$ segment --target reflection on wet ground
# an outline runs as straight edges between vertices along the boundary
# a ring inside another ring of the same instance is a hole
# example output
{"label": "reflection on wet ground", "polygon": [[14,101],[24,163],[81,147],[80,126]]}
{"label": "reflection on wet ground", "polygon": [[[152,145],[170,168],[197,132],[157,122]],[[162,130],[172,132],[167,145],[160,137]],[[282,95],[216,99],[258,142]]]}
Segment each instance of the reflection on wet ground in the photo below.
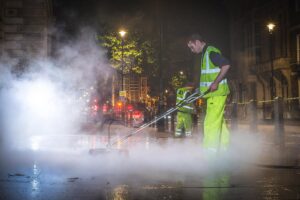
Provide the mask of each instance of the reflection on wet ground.
{"label": "reflection on wet ground", "polygon": [[[105,176],[85,176],[68,178],[67,174],[58,178],[58,174],[53,171],[45,171],[46,174],[36,179],[32,178],[31,182],[23,181],[6,180],[1,177],[1,199],[96,199],[107,199],[118,200],[141,199],[222,199],[263,199],[267,200],[272,199],[299,199],[299,184],[299,171],[290,171],[286,172],[276,170],[254,169],[251,174],[235,175],[230,176],[230,184],[220,181],[221,179],[206,180],[206,178],[201,176],[189,177],[184,177],[185,179],[159,181],[145,179],[131,175],[117,179],[112,173]],[[24,176],[22,180],[27,180]]]}
{"label": "reflection on wet ground", "polygon": [[[116,148],[129,149],[129,155],[110,152],[94,156],[89,154],[89,149],[106,148],[108,137],[104,135],[66,135],[62,137],[50,136],[34,141],[34,148],[22,149],[1,152],[0,173],[0,199],[81,199],[92,200],[107,199],[111,200],[152,199],[241,199],[300,199],[300,169],[268,168],[249,163],[239,163],[246,160],[228,160],[224,158],[221,162],[205,163],[200,150],[198,152],[197,140],[186,144],[183,139],[177,140],[163,138],[159,140],[147,133],[130,138],[125,144],[120,144]],[[114,134],[113,139],[122,138],[122,135]],[[175,148],[169,148],[171,143]]]}

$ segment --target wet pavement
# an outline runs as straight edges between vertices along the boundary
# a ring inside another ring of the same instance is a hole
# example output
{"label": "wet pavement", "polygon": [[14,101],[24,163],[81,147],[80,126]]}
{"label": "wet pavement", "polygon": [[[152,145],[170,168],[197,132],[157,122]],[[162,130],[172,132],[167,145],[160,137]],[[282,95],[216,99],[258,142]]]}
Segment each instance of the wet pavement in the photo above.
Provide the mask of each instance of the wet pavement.
{"label": "wet pavement", "polygon": [[[117,144],[113,150],[95,155],[88,154],[90,149],[105,149],[110,137],[105,134],[93,134],[71,135],[58,136],[54,135],[36,139],[28,138],[28,144],[24,141],[19,141],[14,144],[20,148],[7,149],[0,154],[0,199],[20,199],[24,200],[31,199],[84,199],[88,200],[111,199],[119,200],[124,199],[232,199],[300,199],[300,170],[298,166],[298,148],[296,144],[300,133],[291,132],[286,135],[287,146],[283,154],[281,149],[275,144],[270,143],[271,134],[268,128],[260,129],[264,134],[253,136],[253,135],[242,137],[243,142],[238,142],[242,138],[236,137],[234,141],[241,144],[234,147],[229,154],[220,155],[218,159],[208,160],[201,151],[200,142],[201,138],[182,139],[172,139],[169,133],[157,133],[154,128],[149,128],[142,133],[133,136],[124,144]],[[112,142],[124,137],[126,131],[124,127],[113,127],[111,134]],[[128,154],[121,153],[119,149],[128,150]]]}

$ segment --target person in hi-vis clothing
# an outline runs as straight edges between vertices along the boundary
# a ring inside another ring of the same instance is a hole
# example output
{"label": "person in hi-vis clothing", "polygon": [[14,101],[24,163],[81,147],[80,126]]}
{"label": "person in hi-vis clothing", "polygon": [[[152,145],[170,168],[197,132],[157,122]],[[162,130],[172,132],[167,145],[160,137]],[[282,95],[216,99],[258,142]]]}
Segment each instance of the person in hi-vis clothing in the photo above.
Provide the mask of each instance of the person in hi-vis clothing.
{"label": "person in hi-vis clothing", "polygon": [[[195,108],[194,107],[193,103],[188,103],[190,104],[184,104],[180,107],[178,108],[177,113],[177,121],[175,133],[175,137],[179,137],[184,136],[190,137],[192,134],[192,112],[193,114]],[[176,104],[178,104],[184,101],[191,93],[193,89],[192,84],[187,83],[184,87],[177,89],[176,96]]]}
{"label": "person in hi-vis clothing", "polygon": [[221,150],[226,150],[228,147],[230,139],[230,134],[224,119],[224,113],[226,101],[227,97],[230,92],[229,87],[227,83],[226,75],[230,67],[229,61],[221,54],[220,50],[212,46],[207,44],[200,35],[194,33],[189,39],[187,44],[191,51],[196,54],[201,54],[201,66],[196,66],[194,74],[194,86],[199,89],[201,93],[209,91],[204,97],[206,100],[206,112],[204,122],[204,131],[203,144],[204,150],[215,154]]}

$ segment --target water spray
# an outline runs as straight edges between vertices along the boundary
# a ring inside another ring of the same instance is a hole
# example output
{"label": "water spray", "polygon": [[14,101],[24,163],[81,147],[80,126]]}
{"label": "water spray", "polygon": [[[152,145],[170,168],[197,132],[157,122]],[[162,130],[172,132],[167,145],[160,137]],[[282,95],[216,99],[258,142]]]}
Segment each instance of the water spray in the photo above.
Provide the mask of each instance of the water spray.
{"label": "water spray", "polygon": [[96,154],[105,152],[109,152],[111,151],[113,146],[124,142],[129,138],[137,134],[146,128],[155,123],[159,120],[167,116],[176,111],[183,106],[188,104],[192,103],[198,99],[203,98],[209,91],[203,92],[205,93],[200,93],[197,91],[192,94],[176,104],[176,105],[160,115],[155,117],[150,121],[146,123],[141,126],[136,130],[120,139],[116,140],[112,142],[109,140],[107,145],[105,149],[91,149],[90,152],[92,154]]}

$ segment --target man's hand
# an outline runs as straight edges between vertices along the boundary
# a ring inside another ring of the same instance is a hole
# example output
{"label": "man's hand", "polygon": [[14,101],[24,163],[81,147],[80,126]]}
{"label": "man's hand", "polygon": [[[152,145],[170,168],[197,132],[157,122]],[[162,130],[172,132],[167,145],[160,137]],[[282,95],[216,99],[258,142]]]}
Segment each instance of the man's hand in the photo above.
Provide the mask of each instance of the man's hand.
{"label": "man's hand", "polygon": [[230,65],[224,65],[226,66],[222,66],[220,71],[218,75],[212,84],[210,85],[209,90],[210,91],[212,92],[218,89],[218,87],[219,83],[223,80],[228,71],[230,67]]}
{"label": "man's hand", "polygon": [[210,86],[209,89],[210,92],[212,92],[218,89],[218,83],[213,82]]}

